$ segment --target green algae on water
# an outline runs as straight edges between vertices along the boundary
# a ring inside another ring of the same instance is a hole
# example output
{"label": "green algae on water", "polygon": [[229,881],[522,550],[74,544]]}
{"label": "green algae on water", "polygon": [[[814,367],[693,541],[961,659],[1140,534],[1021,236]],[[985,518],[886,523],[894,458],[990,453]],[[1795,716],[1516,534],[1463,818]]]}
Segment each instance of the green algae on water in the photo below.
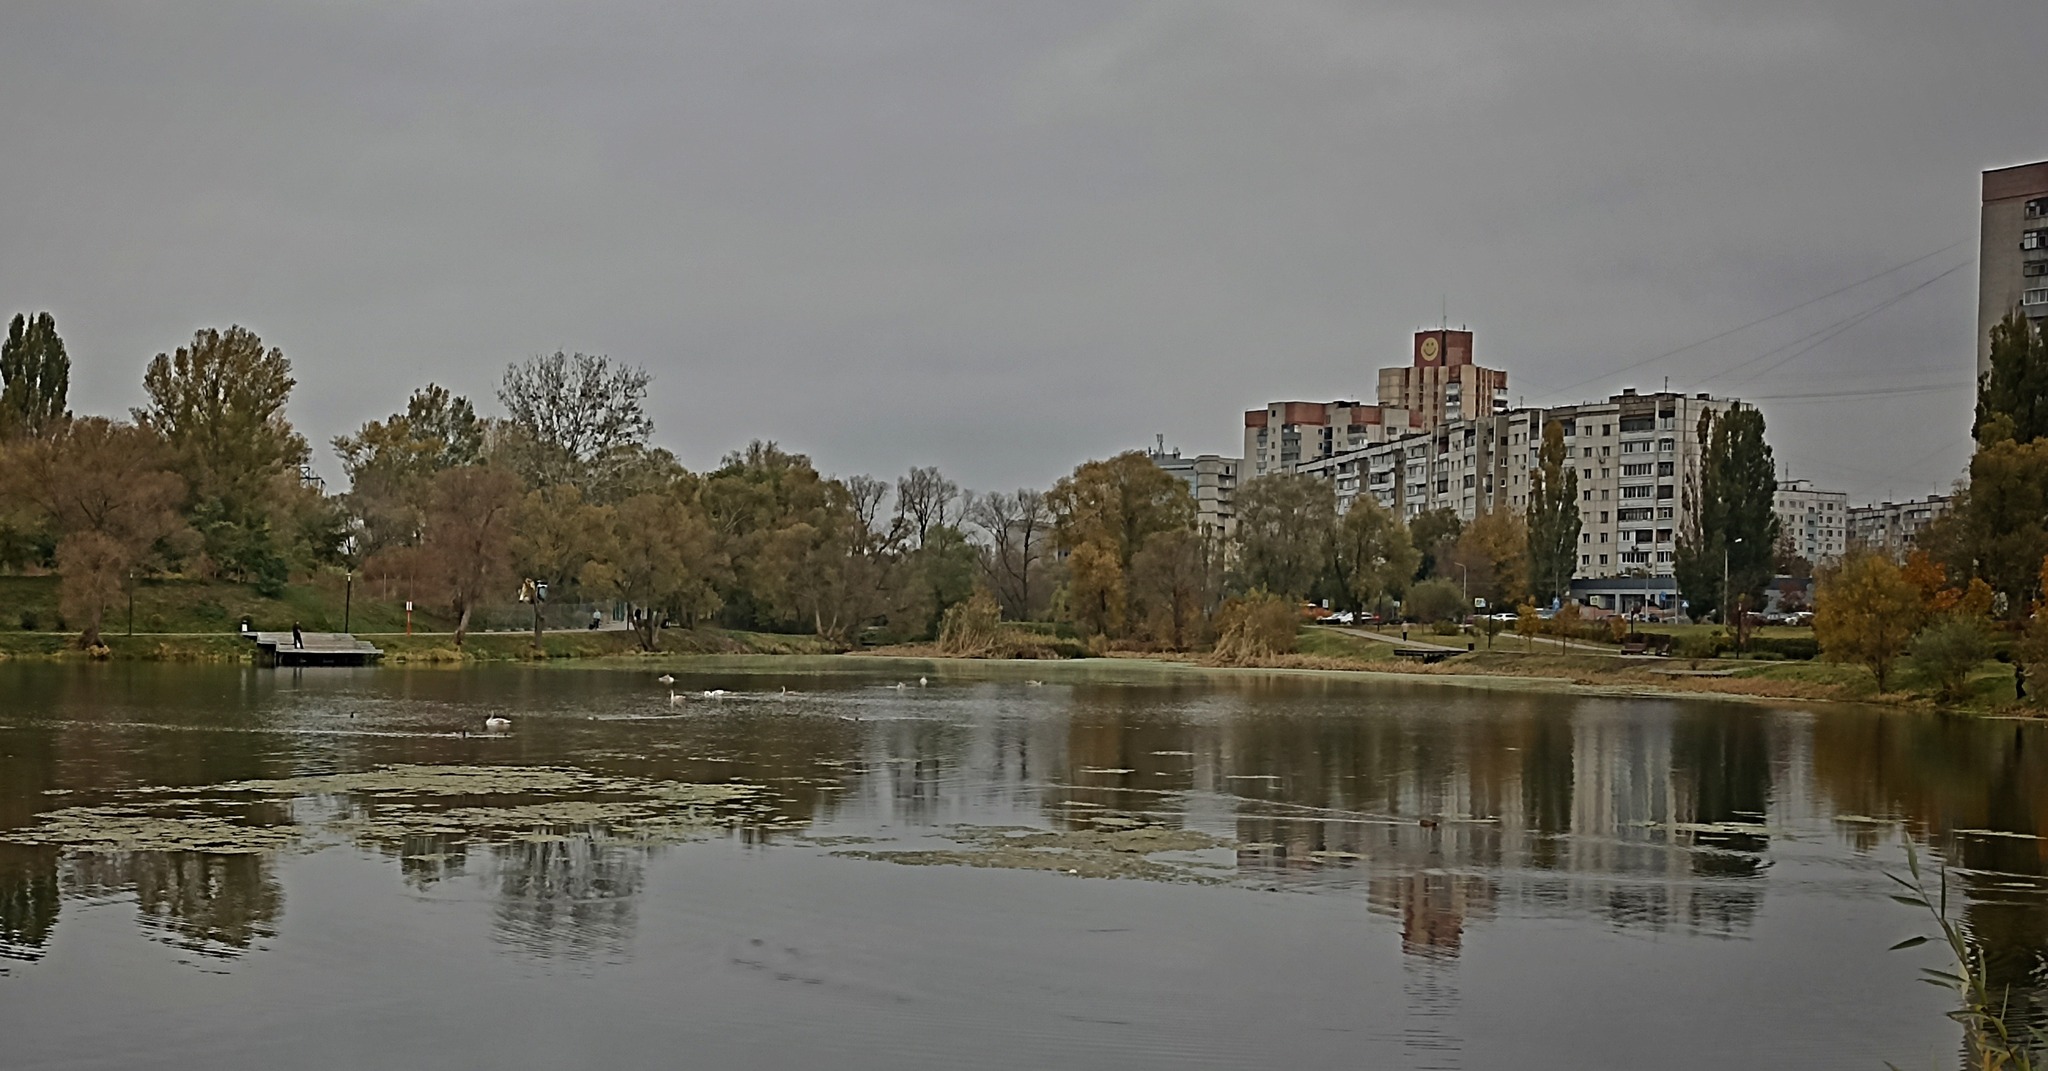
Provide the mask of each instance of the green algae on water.
{"label": "green algae on water", "polygon": [[1131,829],[1057,831],[1018,827],[960,826],[944,834],[946,839],[968,846],[958,849],[840,851],[837,856],[892,862],[904,865],[945,865],[1046,871],[1080,877],[1133,879],[1204,884],[1219,883],[1223,879],[1196,869],[1203,864],[1155,857],[1162,854],[1236,847],[1234,841],[1193,830],[1146,827]]}

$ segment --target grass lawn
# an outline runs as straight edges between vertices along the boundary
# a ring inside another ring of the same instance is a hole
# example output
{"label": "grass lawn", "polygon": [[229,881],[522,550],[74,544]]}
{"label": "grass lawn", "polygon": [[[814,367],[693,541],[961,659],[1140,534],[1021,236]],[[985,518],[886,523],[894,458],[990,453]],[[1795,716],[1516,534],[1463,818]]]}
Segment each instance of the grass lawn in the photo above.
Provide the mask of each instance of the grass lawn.
{"label": "grass lawn", "polygon": [[1349,661],[1368,662],[1386,661],[1393,658],[1393,645],[1320,627],[1304,627],[1297,635],[1296,652],[1303,655]]}

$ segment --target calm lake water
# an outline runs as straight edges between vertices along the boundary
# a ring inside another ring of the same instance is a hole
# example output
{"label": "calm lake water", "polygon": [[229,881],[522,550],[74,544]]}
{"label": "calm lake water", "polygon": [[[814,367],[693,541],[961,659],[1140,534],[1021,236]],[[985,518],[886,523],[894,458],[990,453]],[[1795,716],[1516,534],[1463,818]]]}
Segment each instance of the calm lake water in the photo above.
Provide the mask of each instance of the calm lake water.
{"label": "calm lake water", "polygon": [[[1590,697],[1297,675],[1157,673],[1138,667],[974,667],[979,676],[777,672],[803,662],[676,672],[675,691],[640,669],[263,670],[246,667],[0,665],[0,1067],[27,1068],[1211,1067],[1562,1068],[1947,1068],[1959,1063],[1949,994],[1914,980],[1917,967],[1946,965],[1934,946],[1886,952],[1926,921],[1887,897],[1909,838],[1929,861],[1947,860],[1961,916],[1991,946],[1994,977],[2035,1009],[2048,989],[2048,729],[1869,710]],[[480,735],[489,715],[512,718],[509,732]]]}

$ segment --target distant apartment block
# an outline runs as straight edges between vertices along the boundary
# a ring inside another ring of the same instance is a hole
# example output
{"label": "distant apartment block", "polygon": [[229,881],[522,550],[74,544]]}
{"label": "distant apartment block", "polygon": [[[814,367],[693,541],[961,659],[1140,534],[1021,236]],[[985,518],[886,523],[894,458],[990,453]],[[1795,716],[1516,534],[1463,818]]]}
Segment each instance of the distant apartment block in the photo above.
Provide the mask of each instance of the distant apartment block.
{"label": "distant apartment block", "polygon": [[1696,430],[1702,412],[1725,412],[1729,400],[1666,392],[1644,395],[1628,389],[1603,401],[1549,409],[1526,408],[1444,424],[1427,433],[1338,453],[1300,465],[1299,470],[1333,481],[1341,510],[1365,493],[1410,520],[1423,512],[1447,507],[1466,521],[1492,509],[1527,510],[1531,470],[1537,466],[1545,426],[1560,423],[1571,466],[1577,471],[1581,528],[1578,568],[1572,594],[1589,605],[1630,610],[1648,602],[1669,607],[1676,598],[1674,571],[1676,535],[1684,526],[1683,475],[1702,453]]}
{"label": "distant apartment block", "polygon": [[1979,293],[1976,344],[1979,374],[1989,369],[1989,332],[1993,326],[2017,308],[2038,324],[2048,315],[2048,161],[1985,171],[1982,176]]}
{"label": "distant apartment block", "polygon": [[1889,501],[1851,508],[1848,512],[1849,542],[1854,545],[1872,548],[1896,557],[1905,553],[1929,524],[1948,513],[1953,505],[1953,495],[1931,495],[1924,498],[1894,503]]}
{"label": "distant apartment block", "polygon": [[1244,463],[1246,477],[1294,471],[1306,463],[1338,453],[1412,434],[1423,430],[1419,421],[1407,410],[1356,401],[1309,402],[1272,402],[1264,408],[1244,413]]}
{"label": "distant apartment block", "polygon": [[1482,367],[1473,362],[1473,336],[1470,331],[1442,329],[1414,333],[1411,364],[1379,370],[1377,398],[1381,406],[1411,411],[1425,430],[1451,421],[1472,421],[1508,410],[1507,376],[1504,371]]}
{"label": "distant apartment block", "polygon": [[1184,458],[1178,449],[1167,451],[1162,442],[1148,455],[1162,469],[1186,482],[1195,501],[1197,531],[1207,538],[1222,541],[1234,537],[1236,526],[1232,505],[1242,460],[1210,454]]}
{"label": "distant apartment block", "polygon": [[1789,479],[1780,483],[1774,499],[1774,508],[1781,527],[1781,539],[1789,544],[1794,553],[1817,566],[1837,560],[1847,549],[1849,537],[1849,512],[1846,493],[1819,489],[1804,479]]}

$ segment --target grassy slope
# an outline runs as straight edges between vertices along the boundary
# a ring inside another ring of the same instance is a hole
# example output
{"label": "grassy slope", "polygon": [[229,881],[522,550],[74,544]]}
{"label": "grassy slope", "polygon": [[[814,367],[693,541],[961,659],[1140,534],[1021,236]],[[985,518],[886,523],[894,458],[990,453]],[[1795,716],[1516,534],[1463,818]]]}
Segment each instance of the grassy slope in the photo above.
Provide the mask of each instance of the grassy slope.
{"label": "grassy slope", "polygon": [[[314,583],[292,585],[277,599],[263,597],[250,585],[211,581],[141,579],[136,585],[134,627],[137,633],[209,634],[234,632],[241,618],[248,615],[259,630],[279,631],[289,629],[295,620],[309,631],[341,631],[345,589],[339,577],[325,577]],[[21,630],[24,616],[34,617],[37,632],[55,631],[59,623],[57,577],[0,576],[0,635]],[[369,584],[356,584],[348,616],[351,630],[360,633],[405,631],[404,599],[379,598]],[[126,603],[111,608],[103,621],[102,632],[120,634],[128,628]],[[451,627],[443,615],[425,611],[414,614],[414,628],[424,631]]]}

